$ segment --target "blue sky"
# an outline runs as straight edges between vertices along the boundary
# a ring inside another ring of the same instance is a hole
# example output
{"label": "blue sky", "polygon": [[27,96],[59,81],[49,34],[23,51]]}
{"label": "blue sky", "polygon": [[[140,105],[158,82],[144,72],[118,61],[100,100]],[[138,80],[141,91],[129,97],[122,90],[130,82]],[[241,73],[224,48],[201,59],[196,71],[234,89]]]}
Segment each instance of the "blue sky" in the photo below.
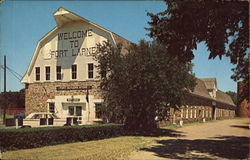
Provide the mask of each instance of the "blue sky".
{"label": "blue sky", "polygon": [[[141,39],[151,40],[145,35],[149,32],[143,28],[148,27],[147,22],[151,19],[146,15],[146,11],[157,13],[166,9],[165,3],[160,1],[4,1],[0,7],[0,17],[1,21],[0,26],[0,64],[3,64],[3,55],[7,55],[7,66],[23,76],[29,64],[38,41],[41,38],[52,29],[56,26],[53,14],[59,7],[63,7],[105,28],[114,32],[131,41],[136,43]],[[194,67],[194,72],[197,78],[216,77],[218,86],[223,91],[236,91],[237,85],[230,77],[232,75],[231,68],[233,67],[228,58],[224,57],[220,61],[218,57],[214,60],[208,60],[208,56],[209,54],[205,45],[201,43],[195,52]],[[7,90],[16,91],[25,87],[22,83],[7,71]],[[0,91],[3,92],[3,71],[0,69]]]}

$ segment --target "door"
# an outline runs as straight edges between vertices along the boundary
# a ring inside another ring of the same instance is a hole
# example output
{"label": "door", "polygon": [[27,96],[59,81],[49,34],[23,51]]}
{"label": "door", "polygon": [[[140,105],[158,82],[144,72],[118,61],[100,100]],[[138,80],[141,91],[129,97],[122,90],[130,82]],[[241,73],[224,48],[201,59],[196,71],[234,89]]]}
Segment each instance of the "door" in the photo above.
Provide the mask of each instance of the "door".
{"label": "door", "polygon": [[66,118],[71,119],[71,123],[77,124],[81,124],[82,123],[83,115],[84,106],[83,108],[84,105],[69,105],[68,108],[68,117]]}

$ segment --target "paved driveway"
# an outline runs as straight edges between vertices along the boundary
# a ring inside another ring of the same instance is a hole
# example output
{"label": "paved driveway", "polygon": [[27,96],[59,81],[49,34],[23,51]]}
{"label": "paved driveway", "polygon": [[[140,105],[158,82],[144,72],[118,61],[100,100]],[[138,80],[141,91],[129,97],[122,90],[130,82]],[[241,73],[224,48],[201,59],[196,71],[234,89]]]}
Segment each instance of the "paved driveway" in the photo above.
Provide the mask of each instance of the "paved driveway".
{"label": "paved driveway", "polygon": [[148,160],[183,159],[234,159],[250,159],[249,154],[249,139],[250,135],[249,129],[250,119],[233,119],[231,120],[226,120],[213,122],[209,122],[204,124],[184,127],[174,130],[179,132],[181,136],[171,138],[167,137],[163,137],[155,142],[153,145],[142,149],[140,151],[132,153],[129,159],[132,160]]}

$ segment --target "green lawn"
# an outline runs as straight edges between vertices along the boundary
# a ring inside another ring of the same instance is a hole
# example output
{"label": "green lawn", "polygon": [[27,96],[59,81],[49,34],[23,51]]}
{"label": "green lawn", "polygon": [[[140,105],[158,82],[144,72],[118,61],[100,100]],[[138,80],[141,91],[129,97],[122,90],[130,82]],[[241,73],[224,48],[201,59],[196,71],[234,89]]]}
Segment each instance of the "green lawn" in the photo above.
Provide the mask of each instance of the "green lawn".
{"label": "green lawn", "polygon": [[67,159],[65,160],[72,159],[76,159],[85,160],[83,159],[92,160],[111,160],[121,158],[126,158],[130,153],[139,149],[140,148],[153,143],[156,137],[144,137],[138,136],[140,137],[130,136],[124,136],[122,137],[112,138],[101,140],[92,141],[86,142],[82,142],[66,144],[51,146],[39,148],[13,151],[8,151],[3,153],[3,159],[37,159],[42,160],[49,159],[58,160]]}
{"label": "green lawn", "polygon": [[[46,160],[44,159],[63,160],[75,159],[84,160],[104,160],[125,159],[131,153],[149,145],[154,143],[156,141],[161,139],[163,137],[154,137],[132,136],[120,136],[122,137],[111,138],[100,140],[90,141],[56,145],[39,148],[19,150],[15,151],[9,151],[2,153],[3,159],[32,159]],[[196,125],[201,125],[205,123],[195,122],[193,123],[186,123],[183,127],[187,126]],[[172,129],[180,127],[175,125],[171,125],[166,127],[162,127],[165,129]],[[206,121],[209,122],[216,122],[214,121]]]}

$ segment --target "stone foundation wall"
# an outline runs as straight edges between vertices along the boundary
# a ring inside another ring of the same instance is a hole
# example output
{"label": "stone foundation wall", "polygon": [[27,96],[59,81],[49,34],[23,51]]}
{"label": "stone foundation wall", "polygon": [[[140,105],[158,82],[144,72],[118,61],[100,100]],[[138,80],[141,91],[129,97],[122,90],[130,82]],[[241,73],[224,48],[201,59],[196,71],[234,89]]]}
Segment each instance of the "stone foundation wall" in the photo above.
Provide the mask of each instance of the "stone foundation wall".
{"label": "stone foundation wall", "polygon": [[38,83],[28,84],[25,90],[25,107],[26,115],[27,115],[33,112],[47,112],[48,109],[47,104],[47,100],[50,99],[54,99],[56,95],[57,96],[61,96],[82,95],[86,95],[87,91],[85,90],[57,90],[56,87],[72,87],[81,86],[83,87],[92,86],[92,89],[89,90],[89,95],[93,95],[95,99],[100,99],[101,97],[101,92],[99,87],[101,82],[97,81],[86,81],[84,82],[56,82]]}

